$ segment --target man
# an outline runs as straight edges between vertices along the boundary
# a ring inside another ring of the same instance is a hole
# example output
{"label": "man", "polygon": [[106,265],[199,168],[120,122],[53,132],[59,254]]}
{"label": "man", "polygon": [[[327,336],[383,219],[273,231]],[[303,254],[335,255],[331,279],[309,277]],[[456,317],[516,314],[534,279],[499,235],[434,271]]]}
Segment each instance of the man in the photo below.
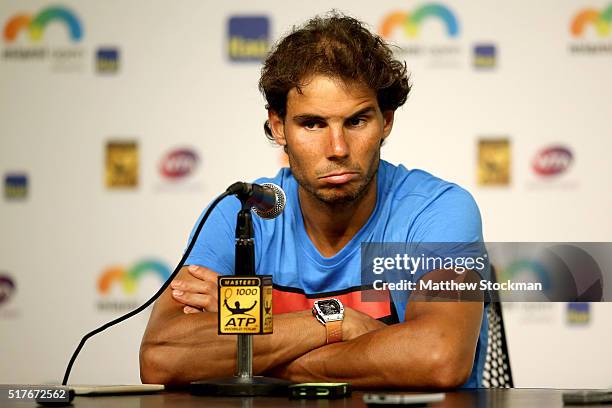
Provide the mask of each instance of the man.
{"label": "man", "polygon": [[[287,205],[282,215],[272,221],[254,218],[257,274],[273,274],[274,334],[254,337],[253,373],[277,376],[297,382],[316,381],[347,381],[358,387],[478,387],[486,348],[486,327],[482,302],[416,302],[417,290],[403,300],[394,295],[392,302],[366,302],[361,300],[360,250],[361,242],[482,242],[480,215],[471,195],[459,187],[419,170],[408,170],[380,160],[380,147],[391,132],[395,110],[404,103],[410,90],[405,65],[394,59],[388,47],[357,20],[333,13],[325,18],[316,17],[280,41],[265,62],[259,86],[268,101],[268,120],[265,125],[267,136],[283,147],[288,156],[290,167],[281,170],[275,178],[256,181],[276,183],[287,193]],[[141,375],[143,382],[182,383],[209,378],[231,376],[236,370],[236,337],[217,335],[217,275],[234,273],[234,230],[239,201],[228,197],[213,211],[183,269],[154,307],[141,347]],[[311,310],[315,299],[338,298],[345,306],[340,336],[313,317]],[[447,276],[448,271],[435,270],[427,276]],[[396,315],[400,323],[387,326]]]}

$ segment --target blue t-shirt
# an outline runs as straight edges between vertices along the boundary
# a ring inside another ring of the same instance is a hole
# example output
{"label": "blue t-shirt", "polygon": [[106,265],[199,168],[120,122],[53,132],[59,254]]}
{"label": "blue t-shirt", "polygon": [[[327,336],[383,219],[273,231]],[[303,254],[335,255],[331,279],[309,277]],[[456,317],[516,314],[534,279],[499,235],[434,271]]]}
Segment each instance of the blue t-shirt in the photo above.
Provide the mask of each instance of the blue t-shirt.
{"label": "blue t-shirt", "polygon": [[[270,221],[253,216],[257,275],[273,275],[273,302],[274,314],[310,309],[317,298],[338,297],[346,307],[351,307],[388,323],[403,322],[407,301],[393,293],[390,301],[370,302],[362,300],[362,292],[373,288],[362,285],[360,250],[362,243],[396,242],[403,243],[441,242],[461,243],[483,242],[480,213],[472,196],[458,185],[447,182],[420,170],[407,170],[403,165],[395,166],[381,159],[377,179],[377,199],[375,208],[369,219],[345,247],[332,257],[323,257],[316,248],[305,230],[298,197],[298,185],[289,168],[282,168],[274,178],[257,179],[256,183],[270,182],[279,185],[286,193],[287,201],[284,213]],[[231,197],[223,200],[211,214],[186,262],[206,267],[222,275],[234,274],[234,252],[236,217],[240,207],[239,199]],[[487,319],[483,317],[472,372],[464,387],[480,387],[487,345]]]}

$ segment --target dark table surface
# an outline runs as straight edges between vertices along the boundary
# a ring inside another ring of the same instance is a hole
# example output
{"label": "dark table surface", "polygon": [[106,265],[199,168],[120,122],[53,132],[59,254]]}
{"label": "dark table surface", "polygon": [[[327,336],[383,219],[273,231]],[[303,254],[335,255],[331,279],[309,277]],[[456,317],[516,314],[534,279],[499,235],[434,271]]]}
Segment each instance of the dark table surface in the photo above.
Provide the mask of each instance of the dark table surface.
{"label": "dark table surface", "polygon": [[[364,392],[355,390],[350,398],[331,400],[293,400],[279,397],[227,398],[191,396],[188,392],[166,392],[142,395],[99,396],[95,397],[77,396],[72,403],[72,407],[116,407],[120,408],[145,407],[232,407],[240,408],[257,407],[292,407],[315,408],[366,407],[363,398]],[[562,394],[568,390],[546,389],[480,389],[476,390],[456,391],[445,393],[445,401],[428,405],[433,407],[563,407]],[[16,407],[35,406],[34,402],[26,404],[18,403],[1,404],[6,407]],[[601,405],[610,408],[612,405]],[[599,405],[588,405],[592,407]]]}

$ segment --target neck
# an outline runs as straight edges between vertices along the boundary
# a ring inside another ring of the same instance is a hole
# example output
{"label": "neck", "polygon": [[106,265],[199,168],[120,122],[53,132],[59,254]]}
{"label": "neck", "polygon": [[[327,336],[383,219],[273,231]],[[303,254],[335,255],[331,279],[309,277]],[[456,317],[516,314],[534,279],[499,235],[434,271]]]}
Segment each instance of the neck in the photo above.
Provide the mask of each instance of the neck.
{"label": "neck", "polygon": [[339,252],[367,222],[375,207],[377,196],[377,176],[374,176],[363,195],[359,198],[350,202],[337,204],[325,203],[306,191],[300,186],[298,191],[305,230],[315,246],[323,256],[330,257]]}

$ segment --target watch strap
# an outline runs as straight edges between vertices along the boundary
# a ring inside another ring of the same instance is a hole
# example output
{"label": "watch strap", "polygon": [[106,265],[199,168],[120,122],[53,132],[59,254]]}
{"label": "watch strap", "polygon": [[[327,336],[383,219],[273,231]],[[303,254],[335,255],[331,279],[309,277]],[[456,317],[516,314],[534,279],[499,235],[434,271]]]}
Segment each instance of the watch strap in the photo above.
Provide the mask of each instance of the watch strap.
{"label": "watch strap", "polygon": [[342,320],[338,320],[336,321],[332,321],[326,322],[325,326],[326,330],[327,338],[326,343],[329,344],[342,341]]}

